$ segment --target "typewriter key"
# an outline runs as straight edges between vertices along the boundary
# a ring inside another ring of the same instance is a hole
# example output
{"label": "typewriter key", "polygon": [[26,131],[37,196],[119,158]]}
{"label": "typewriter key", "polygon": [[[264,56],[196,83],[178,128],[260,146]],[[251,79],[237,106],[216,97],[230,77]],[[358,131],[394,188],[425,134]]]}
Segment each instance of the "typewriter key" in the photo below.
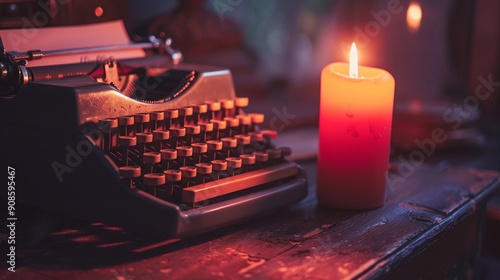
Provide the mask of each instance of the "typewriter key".
{"label": "typewriter key", "polygon": [[166,185],[166,175],[163,173],[152,173],[148,174],[143,175],[143,183],[146,188],[146,191],[156,196],[158,196],[158,194],[160,190],[159,188]]}
{"label": "typewriter key", "polygon": [[272,139],[276,139],[278,135],[278,132],[274,130],[263,130],[259,131],[261,132],[264,138],[269,140],[270,141]]}
{"label": "typewriter key", "polygon": [[182,139],[185,137],[186,133],[186,129],[183,127],[170,127],[170,143],[172,148],[174,148],[182,144]]}
{"label": "typewriter key", "polygon": [[152,126],[151,130],[164,129],[165,129],[165,122],[164,124],[165,115],[163,111],[158,111],[156,112],[151,112],[150,115]]}
{"label": "typewriter key", "polygon": [[142,153],[143,155],[146,151],[146,144],[152,143],[153,141],[153,134],[149,133],[136,133],[138,152],[139,150],[139,157],[142,157]]}
{"label": "typewriter key", "polygon": [[145,152],[143,156],[143,162],[145,165],[145,169],[149,169],[149,173],[153,173],[154,168],[154,164],[162,162],[161,161],[161,154],[158,152]]}
{"label": "typewriter key", "polygon": [[167,130],[154,130],[153,133],[153,139],[155,143],[156,148],[158,151],[164,148],[166,148],[167,143],[166,139],[167,141],[170,137],[170,132]]}
{"label": "typewriter key", "polygon": [[139,132],[149,132],[149,127],[147,127],[147,125],[150,121],[150,114],[146,113],[140,113],[134,115],[134,121],[136,125],[136,133]]}
{"label": "typewriter key", "polygon": [[227,170],[227,162],[224,160],[212,160],[211,162],[212,168],[214,172],[213,174],[215,179],[220,179],[221,173]]}
{"label": "typewriter key", "polygon": [[198,184],[200,184],[204,183],[209,180],[209,176],[206,176],[212,173],[212,165],[208,163],[196,163],[195,166],[197,170]]}
{"label": "typewriter key", "polygon": [[193,123],[190,118],[193,114],[193,108],[189,106],[181,108],[178,109],[178,110],[180,118],[179,117],[180,125],[180,126],[184,126],[184,125]]}
{"label": "typewriter key", "polygon": [[225,117],[224,120],[226,121],[228,136],[231,137],[237,133],[239,125],[239,119],[230,117]]}
{"label": "typewriter key", "polygon": [[[229,157],[236,152],[235,149],[237,146],[237,139],[233,137],[223,137],[225,138],[221,138],[221,140],[223,144],[223,149],[222,154],[224,158]],[[233,153],[232,153],[233,149],[234,151]]]}
{"label": "typewriter key", "polygon": [[282,150],[280,149],[267,149],[266,152],[268,153],[269,157],[269,159],[277,160],[282,158]]}
{"label": "typewriter key", "polygon": [[256,159],[256,163],[258,168],[262,168],[263,167],[268,163],[269,159],[269,154],[266,152],[260,151],[259,151],[252,153],[255,155]]}
{"label": "typewriter key", "polygon": [[180,158],[179,163],[179,164],[181,167],[186,166],[186,163],[189,157],[191,157],[193,154],[193,148],[190,146],[179,146],[176,148],[178,157]]}
{"label": "typewriter key", "polygon": [[163,162],[163,167],[162,165],[163,170],[168,170],[172,168],[172,165],[173,161],[177,159],[177,150],[173,149],[164,149],[160,150],[161,157]]}
{"label": "typewriter key", "polygon": [[208,110],[208,106],[205,104],[197,104],[192,106],[193,108],[193,121],[194,123],[198,123],[202,118],[203,114],[206,114]]}
{"label": "typewriter key", "polygon": [[166,184],[167,192],[172,199],[180,202],[181,190],[180,182],[182,178],[182,174],[180,170],[166,170],[162,173],[164,173],[166,177]]}
{"label": "typewriter key", "polygon": [[251,129],[252,121],[251,116],[245,115],[236,115],[236,118],[239,119],[239,126],[238,133],[243,134],[247,133]]}
{"label": "typewriter key", "polygon": [[118,121],[120,134],[122,136],[128,136],[133,135],[134,131],[130,129],[134,124],[134,117],[132,116],[120,116],[122,117],[118,117]]}
{"label": "typewriter key", "polygon": [[219,139],[225,136],[224,133],[227,127],[227,123],[225,121],[221,120],[212,119],[209,121],[213,124],[214,128],[212,139]]}
{"label": "typewriter key", "polygon": [[251,140],[251,142],[262,142],[263,140],[263,134],[259,132],[249,132],[248,135],[250,136]]}
{"label": "typewriter key", "polygon": [[149,133],[136,133],[137,141],[139,143],[152,143],[153,141],[153,134]]}
{"label": "typewriter key", "polygon": [[264,115],[260,113],[251,113],[247,115],[250,116],[252,121],[252,131],[257,131],[257,126],[263,123],[264,121]]}
{"label": "typewriter key", "polygon": [[206,142],[208,147],[208,154],[209,160],[216,160],[217,158],[217,151],[221,151],[223,147],[223,145],[222,141],[218,140],[210,140]]}
{"label": "typewriter key", "polygon": [[186,130],[186,144],[189,145],[195,141],[195,136],[199,135],[201,131],[201,127],[198,125],[185,125],[184,127]]}
{"label": "typewriter key", "polygon": [[207,153],[208,149],[208,144],[204,143],[194,143],[190,146],[193,148],[193,152],[194,156],[193,157],[195,161],[195,163],[199,163],[202,162],[203,155]]}
{"label": "typewriter key", "polygon": [[219,101],[223,110],[222,111],[222,115],[219,117],[222,119],[225,117],[230,117],[234,115],[233,113],[234,105],[234,100],[226,99],[221,99]]}
{"label": "typewriter key", "polygon": [[240,169],[242,166],[242,159],[238,157],[228,157],[227,159],[226,157],[227,167],[227,171],[229,175],[233,176],[241,172]]}
{"label": "typewriter key", "polygon": [[238,146],[237,144],[237,150],[238,154],[244,154],[244,152],[245,146],[250,144],[251,140],[250,136],[249,136],[245,134],[238,134],[233,137],[237,139]]}
{"label": "typewriter key", "polygon": [[119,167],[119,176],[127,181],[130,188],[132,188],[134,187],[134,183],[133,179],[140,177],[141,173],[141,168],[138,166],[122,166],[124,167]]}
{"label": "typewriter key", "polygon": [[243,172],[247,172],[253,169],[254,165],[255,165],[256,159],[255,155],[251,154],[242,154],[239,156],[242,161],[242,166],[243,164],[242,170]]}
{"label": "typewriter key", "polygon": [[204,120],[216,119],[219,117],[219,113],[221,109],[221,103],[217,101],[206,101],[205,104],[207,104],[208,109],[207,114],[207,119]]}
{"label": "typewriter key", "polygon": [[235,103],[236,110],[235,114],[243,114],[243,108],[247,107],[249,103],[249,98],[247,97],[236,97],[234,100],[234,105]]}
{"label": "typewriter key", "polygon": [[113,148],[115,148],[117,143],[116,142],[117,133],[116,129],[118,128],[118,120],[115,118],[109,118],[107,119],[99,120],[98,125],[99,129],[105,138],[100,140],[104,140],[100,143],[101,148],[107,152],[108,152]]}
{"label": "typewriter key", "polygon": [[198,125],[200,125],[200,133],[199,142],[206,142],[207,140],[207,134],[208,134],[213,131],[213,123],[209,122],[199,122]]}
{"label": "typewriter key", "polygon": [[193,181],[197,174],[197,170],[195,167],[191,166],[182,166],[184,167],[180,167],[180,169],[182,173],[182,185],[181,183],[182,188],[185,188],[190,186],[191,185],[197,183]]}
{"label": "typewriter key", "polygon": [[153,187],[157,187],[166,184],[166,175],[163,173],[152,173],[148,174],[145,174],[143,177],[143,184],[146,186]]}
{"label": "typewriter key", "polygon": [[129,161],[129,148],[137,145],[137,138],[134,136],[118,136],[118,141],[122,155],[122,165],[123,165],[127,166]]}
{"label": "typewriter key", "polygon": [[173,120],[177,120],[179,117],[179,113],[177,109],[171,109],[165,111],[166,124],[166,128],[169,128],[175,125],[176,122]]}

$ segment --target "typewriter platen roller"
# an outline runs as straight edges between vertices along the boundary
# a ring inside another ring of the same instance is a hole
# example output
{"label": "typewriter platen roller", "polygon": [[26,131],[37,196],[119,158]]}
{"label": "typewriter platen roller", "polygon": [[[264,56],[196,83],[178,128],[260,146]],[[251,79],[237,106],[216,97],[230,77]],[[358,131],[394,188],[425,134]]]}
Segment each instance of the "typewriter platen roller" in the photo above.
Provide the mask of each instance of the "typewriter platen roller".
{"label": "typewriter platen roller", "polygon": [[119,60],[33,67],[26,67],[22,59],[35,59],[47,55],[40,51],[32,51],[25,54],[10,53],[3,50],[0,59],[0,117],[2,165],[16,168],[16,198],[18,202],[91,221],[99,221],[148,234],[167,236],[181,236],[194,234],[228,225],[284,207],[305,197],[307,193],[307,182],[304,171],[296,164],[286,159],[290,149],[273,147],[272,141],[277,132],[258,129],[264,123],[263,114],[249,114],[244,112],[249,99],[235,96],[230,71],[221,68],[179,63],[180,52],[173,52],[169,44],[150,44],[165,51],[173,57],[161,55]]}

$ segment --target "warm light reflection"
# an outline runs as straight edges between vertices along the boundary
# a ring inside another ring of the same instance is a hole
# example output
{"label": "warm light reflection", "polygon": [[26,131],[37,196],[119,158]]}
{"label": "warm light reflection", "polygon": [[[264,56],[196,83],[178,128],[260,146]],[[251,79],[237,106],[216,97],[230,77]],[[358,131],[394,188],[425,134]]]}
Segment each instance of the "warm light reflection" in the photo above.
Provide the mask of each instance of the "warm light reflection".
{"label": "warm light reflection", "polygon": [[353,42],[351,46],[350,52],[349,69],[349,76],[355,78],[359,77],[358,76],[358,58],[357,49],[355,43]]}
{"label": "warm light reflection", "polygon": [[407,24],[410,31],[415,33],[419,29],[422,17],[422,12],[420,4],[417,2],[411,2],[408,8],[407,13]]}

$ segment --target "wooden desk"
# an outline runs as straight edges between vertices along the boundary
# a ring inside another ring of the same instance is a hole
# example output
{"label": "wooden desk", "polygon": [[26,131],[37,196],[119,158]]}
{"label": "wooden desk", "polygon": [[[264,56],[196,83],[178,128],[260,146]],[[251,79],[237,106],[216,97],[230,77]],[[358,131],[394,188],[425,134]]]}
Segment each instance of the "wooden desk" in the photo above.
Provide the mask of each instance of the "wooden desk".
{"label": "wooden desk", "polygon": [[310,194],[305,200],[282,211],[203,235],[181,240],[152,240],[97,223],[93,224],[56,216],[25,208],[19,215],[16,272],[12,273],[2,269],[2,279],[239,279],[307,279],[394,278],[441,279],[450,275],[465,275],[469,273],[478,249],[478,244],[486,202],[500,186],[499,173],[491,171],[461,170],[434,166],[420,167],[402,182],[391,187],[386,205],[380,209],[358,212],[325,209],[316,205],[314,189],[315,181],[315,163],[304,163],[310,182]]}

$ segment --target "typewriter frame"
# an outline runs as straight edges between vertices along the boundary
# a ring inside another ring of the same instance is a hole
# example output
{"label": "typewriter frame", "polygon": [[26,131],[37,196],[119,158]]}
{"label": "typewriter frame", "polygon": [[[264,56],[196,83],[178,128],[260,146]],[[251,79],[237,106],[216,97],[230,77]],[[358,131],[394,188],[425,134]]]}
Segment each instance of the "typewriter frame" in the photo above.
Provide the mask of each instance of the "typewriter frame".
{"label": "typewriter frame", "polygon": [[[25,84],[14,96],[0,97],[0,127],[5,136],[1,137],[0,144],[3,148],[2,165],[15,167],[17,184],[16,191],[18,201],[32,206],[82,219],[107,223],[149,235],[172,236],[184,236],[196,234],[225,226],[287,206],[304,198],[307,194],[307,179],[304,171],[298,166],[298,174],[275,186],[205,206],[184,211],[177,205],[157,198],[141,190],[127,187],[119,176],[117,167],[84,131],[95,127],[99,119],[144,112],[151,108],[157,111],[191,105],[193,100],[230,99],[235,97],[231,75],[228,69],[185,64],[168,66],[172,69],[197,69],[197,79],[186,92],[171,100],[158,104],[149,104],[126,97],[110,84],[100,83],[87,76],[74,76]],[[57,161],[63,168],[62,180],[57,176],[53,165]]]}

